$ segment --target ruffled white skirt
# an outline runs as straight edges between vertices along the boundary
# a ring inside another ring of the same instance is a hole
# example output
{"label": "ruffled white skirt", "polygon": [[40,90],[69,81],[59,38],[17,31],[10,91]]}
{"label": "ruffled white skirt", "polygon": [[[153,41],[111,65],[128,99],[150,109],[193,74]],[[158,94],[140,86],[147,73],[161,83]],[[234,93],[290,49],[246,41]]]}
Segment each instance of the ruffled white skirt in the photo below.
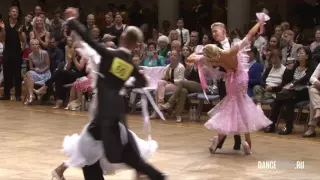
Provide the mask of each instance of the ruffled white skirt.
{"label": "ruffled white skirt", "polygon": [[[103,145],[102,141],[95,140],[87,130],[89,125],[86,125],[80,135],[74,134],[71,136],[65,136],[63,143],[63,152],[67,155],[68,159],[64,163],[69,167],[77,167],[81,168],[88,165],[91,165],[99,161],[102,169],[105,175],[110,174],[114,174],[117,170],[126,169],[127,167],[124,163],[118,164],[111,164],[105,156],[104,153]],[[135,140],[141,156],[144,160],[145,159],[153,155],[156,151],[158,147],[157,142],[153,140],[147,141],[140,139],[136,134],[129,130]]]}

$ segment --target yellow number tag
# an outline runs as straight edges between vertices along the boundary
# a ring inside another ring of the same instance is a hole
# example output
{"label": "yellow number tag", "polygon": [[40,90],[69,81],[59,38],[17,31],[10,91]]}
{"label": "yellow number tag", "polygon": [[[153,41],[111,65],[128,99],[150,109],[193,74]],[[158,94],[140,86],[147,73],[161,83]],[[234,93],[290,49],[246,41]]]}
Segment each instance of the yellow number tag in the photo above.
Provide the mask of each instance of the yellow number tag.
{"label": "yellow number tag", "polygon": [[113,60],[113,62],[109,71],[111,73],[117,77],[125,81],[126,80],[130,77],[134,68],[134,66],[122,59],[117,57],[116,56]]}

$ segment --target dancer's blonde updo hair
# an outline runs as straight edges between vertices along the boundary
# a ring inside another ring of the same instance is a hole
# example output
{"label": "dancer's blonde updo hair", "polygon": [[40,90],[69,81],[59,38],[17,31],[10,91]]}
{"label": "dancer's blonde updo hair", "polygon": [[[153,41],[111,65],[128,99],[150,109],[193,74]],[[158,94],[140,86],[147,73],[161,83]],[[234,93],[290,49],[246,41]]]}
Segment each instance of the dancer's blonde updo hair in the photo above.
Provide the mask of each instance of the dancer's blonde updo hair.
{"label": "dancer's blonde updo hair", "polygon": [[213,44],[207,44],[203,49],[203,55],[209,58],[219,58],[221,53],[223,50],[217,46]]}

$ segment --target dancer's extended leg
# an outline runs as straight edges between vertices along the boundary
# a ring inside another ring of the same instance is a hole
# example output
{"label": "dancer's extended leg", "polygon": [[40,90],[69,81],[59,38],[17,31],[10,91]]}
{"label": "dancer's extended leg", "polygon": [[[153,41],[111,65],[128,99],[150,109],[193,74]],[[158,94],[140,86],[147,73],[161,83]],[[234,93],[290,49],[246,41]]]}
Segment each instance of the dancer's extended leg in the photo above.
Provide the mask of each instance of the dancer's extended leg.
{"label": "dancer's extended leg", "polygon": [[129,135],[130,143],[129,143],[126,145],[125,146],[123,156],[123,162],[135,169],[136,169],[137,172],[147,175],[151,180],[164,180],[165,178],[165,176],[160,172],[150,165],[145,162],[140,156],[137,151],[137,147],[135,142],[133,139],[132,135]]}
{"label": "dancer's extended leg", "polygon": [[217,148],[219,148],[218,146],[223,143],[226,137],[226,135],[220,134],[217,135],[219,136],[216,136],[213,138],[211,146],[209,148],[210,153],[213,154],[214,154]]}
{"label": "dancer's extended leg", "polygon": [[248,134],[245,134],[245,141],[242,142],[243,149],[245,153],[245,154],[250,155],[252,153],[251,150],[251,140],[249,132]]}
{"label": "dancer's extended leg", "polygon": [[63,175],[66,169],[67,171],[68,167],[64,164],[66,163],[62,163],[62,164],[52,171],[52,178],[54,178],[58,180],[65,180],[65,179]]}

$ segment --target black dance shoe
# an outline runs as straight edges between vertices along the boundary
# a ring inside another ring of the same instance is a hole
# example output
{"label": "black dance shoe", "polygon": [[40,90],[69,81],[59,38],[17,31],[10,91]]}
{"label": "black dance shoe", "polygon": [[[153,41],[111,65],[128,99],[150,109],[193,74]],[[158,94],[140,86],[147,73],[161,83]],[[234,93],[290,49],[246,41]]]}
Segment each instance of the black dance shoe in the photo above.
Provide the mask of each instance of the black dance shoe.
{"label": "black dance shoe", "polygon": [[292,133],[292,128],[289,128],[285,127],[277,134],[282,135],[288,135]]}

